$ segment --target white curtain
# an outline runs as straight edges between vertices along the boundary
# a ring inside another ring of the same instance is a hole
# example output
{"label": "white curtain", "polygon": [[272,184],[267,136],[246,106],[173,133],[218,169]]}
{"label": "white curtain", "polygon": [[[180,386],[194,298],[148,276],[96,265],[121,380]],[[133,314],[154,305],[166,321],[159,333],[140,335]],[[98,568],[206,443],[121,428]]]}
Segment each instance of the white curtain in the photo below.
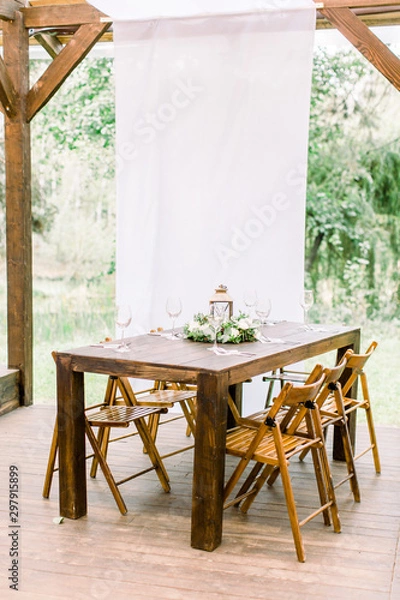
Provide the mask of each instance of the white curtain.
{"label": "white curtain", "polygon": [[[272,319],[299,319],[302,313],[297,300],[303,284],[305,192],[309,110],[315,13],[314,2],[274,2],[253,2],[253,10],[244,14],[115,22],[114,27],[116,76],[118,201],[117,260],[117,300],[131,304],[134,311],[130,334],[143,332],[158,326],[170,326],[164,305],[168,294],[180,295],[184,309],[176,325],[181,325],[199,311],[208,311],[208,299],[219,284],[225,284],[234,300],[234,313],[243,307],[243,290],[256,287],[259,296],[272,298]],[[230,4],[232,12],[244,11],[246,2],[242,2]],[[215,9],[220,12],[226,3],[216,2]]]}

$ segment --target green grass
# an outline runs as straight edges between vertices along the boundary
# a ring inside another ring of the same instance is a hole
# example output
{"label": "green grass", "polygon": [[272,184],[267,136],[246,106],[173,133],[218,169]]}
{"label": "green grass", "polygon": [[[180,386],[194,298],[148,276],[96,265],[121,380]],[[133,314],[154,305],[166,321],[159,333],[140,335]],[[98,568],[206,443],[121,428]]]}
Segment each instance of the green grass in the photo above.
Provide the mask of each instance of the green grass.
{"label": "green grass", "polygon": [[[374,420],[376,424],[400,426],[400,406],[397,395],[400,389],[400,372],[399,368],[400,348],[400,325],[396,322],[390,323],[376,320],[366,322],[361,327],[361,352],[366,351],[369,345],[373,340],[378,342],[378,347],[369,360],[365,368],[367,375],[371,400],[373,404]],[[320,357],[316,357],[306,362],[306,369],[310,370],[317,361],[325,366],[329,367],[334,365],[337,353],[333,352]],[[361,422],[365,421],[363,411],[358,418]]]}
{"label": "green grass", "polygon": [[[51,353],[55,350],[60,351],[85,346],[94,342],[99,342],[107,336],[113,336],[114,331],[113,310],[111,304],[104,306],[103,311],[94,309],[93,312],[69,313],[62,311],[58,314],[37,314],[35,319],[34,346],[34,402],[40,404],[54,404],[56,396],[55,378],[55,365]],[[88,405],[97,402],[104,396],[106,381],[106,376],[91,374],[85,374],[85,392]]]}

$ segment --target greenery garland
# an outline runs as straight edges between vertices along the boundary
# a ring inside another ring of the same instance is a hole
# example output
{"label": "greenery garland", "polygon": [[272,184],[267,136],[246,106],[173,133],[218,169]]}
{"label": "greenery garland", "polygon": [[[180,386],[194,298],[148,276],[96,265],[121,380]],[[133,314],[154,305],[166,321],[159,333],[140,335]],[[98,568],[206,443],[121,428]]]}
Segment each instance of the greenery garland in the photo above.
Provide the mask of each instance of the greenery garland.
{"label": "greenery garland", "polygon": [[[217,333],[217,341],[220,343],[231,343],[252,342],[258,340],[259,330],[259,324],[253,320],[246,314],[240,312],[238,316],[232,316],[230,319],[223,322],[220,329]],[[214,342],[214,328],[210,325],[208,316],[198,312],[191,321],[185,324],[183,330],[185,338],[199,342]]]}

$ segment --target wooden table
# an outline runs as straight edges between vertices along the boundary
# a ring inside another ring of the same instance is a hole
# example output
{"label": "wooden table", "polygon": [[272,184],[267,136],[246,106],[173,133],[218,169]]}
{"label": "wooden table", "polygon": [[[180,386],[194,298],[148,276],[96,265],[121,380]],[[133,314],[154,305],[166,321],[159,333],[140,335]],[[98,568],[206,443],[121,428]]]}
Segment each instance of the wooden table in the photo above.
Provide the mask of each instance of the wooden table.
{"label": "wooden table", "polygon": [[192,507],[192,547],[212,551],[222,542],[222,494],[224,483],[225,447],[228,387],[242,382],[257,375],[335,350],[340,357],[348,347],[359,351],[360,332],[359,328],[326,326],[315,326],[315,330],[305,331],[299,323],[283,322],[272,327],[269,334],[286,342],[263,344],[259,342],[242,344],[234,348],[255,353],[251,356],[234,355],[217,356],[207,350],[210,344],[195,343],[187,340],[169,340],[165,337],[145,335],[128,339],[131,351],[122,355],[113,349],[91,346],[64,352],[55,352],[57,368],[57,409],[59,429],[59,454],[60,516],[76,519],[86,514],[87,508],[85,457],[84,404],[84,373],[88,372],[153,380],[157,379],[197,384],[197,424],[195,444]]}

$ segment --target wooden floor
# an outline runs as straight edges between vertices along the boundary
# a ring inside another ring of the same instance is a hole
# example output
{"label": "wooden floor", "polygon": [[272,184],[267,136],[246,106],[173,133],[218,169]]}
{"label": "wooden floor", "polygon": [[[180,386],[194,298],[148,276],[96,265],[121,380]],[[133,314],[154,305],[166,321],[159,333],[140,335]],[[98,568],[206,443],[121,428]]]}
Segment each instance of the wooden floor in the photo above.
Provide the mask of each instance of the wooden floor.
{"label": "wooden floor", "polygon": [[[279,480],[271,489],[262,490],[247,517],[234,508],[225,511],[223,544],[211,554],[190,548],[191,473],[192,451],[169,458],[166,462],[172,485],[171,494],[164,494],[153,472],[120,487],[130,511],[125,517],[121,516],[101,476],[89,482],[89,512],[85,518],[57,523],[58,511],[57,475],[50,500],[42,499],[41,492],[55,410],[44,405],[21,409],[0,418],[0,598],[47,599],[157,600],[280,599],[334,599],[391,600],[400,599],[400,558],[399,545],[400,509],[400,428],[378,428],[383,473],[376,477],[369,454],[357,463],[363,500],[356,506],[346,485],[338,490],[343,533],[336,534],[316,519],[303,528],[307,560],[303,565],[297,562]],[[8,477],[10,464],[18,466],[20,478],[19,517],[19,594],[8,588],[9,582],[11,531],[8,504]],[[293,461],[295,491],[300,513],[309,502],[312,485],[310,463]],[[121,472],[131,458],[133,451],[136,464],[145,464],[148,458],[140,452],[137,438],[111,445],[112,457]],[[162,427],[159,448],[165,449],[186,441],[183,420]],[[334,472],[342,472],[344,465],[335,463]],[[365,428],[359,426],[359,437],[365,439]],[[227,462],[228,473],[233,463]]]}

